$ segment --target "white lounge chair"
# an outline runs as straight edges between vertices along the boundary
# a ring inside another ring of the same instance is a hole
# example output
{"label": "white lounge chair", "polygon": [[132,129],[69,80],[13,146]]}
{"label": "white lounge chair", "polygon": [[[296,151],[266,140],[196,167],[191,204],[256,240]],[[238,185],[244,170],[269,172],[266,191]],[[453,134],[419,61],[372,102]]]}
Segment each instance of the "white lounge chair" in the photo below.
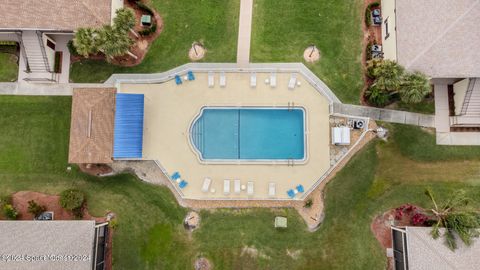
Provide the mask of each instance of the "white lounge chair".
{"label": "white lounge chair", "polygon": [[247,195],[251,196],[252,195],[254,194],[254,183],[252,181],[248,181],[250,182],[247,182]]}
{"label": "white lounge chair", "polygon": [[224,194],[226,195],[230,194],[230,180],[224,180]]}
{"label": "white lounge chair", "polygon": [[270,182],[268,188],[269,196],[271,197],[275,197],[276,193],[276,184],[274,182]]}
{"label": "white lounge chair", "polygon": [[221,72],[220,75],[219,84],[221,88],[222,86],[222,88],[226,86],[226,77],[225,72]]}
{"label": "white lounge chair", "polygon": [[214,86],[214,73],[212,72],[208,72],[208,84],[209,88],[213,88]]}
{"label": "white lounge chair", "polygon": [[255,72],[253,72],[252,74],[251,72],[250,82],[250,86],[251,88],[255,88],[257,83],[257,77]]}
{"label": "white lounge chair", "polygon": [[207,193],[209,191],[211,183],[212,180],[209,178],[205,178],[203,182],[202,189],[201,188],[202,192]]}
{"label": "white lounge chair", "polygon": [[240,180],[236,179],[235,181],[234,179],[234,193],[236,194],[240,194],[241,190],[241,185]]}
{"label": "white lounge chair", "polygon": [[288,89],[293,90],[295,88],[297,80],[296,74],[294,73],[292,73],[288,84]]}
{"label": "white lounge chair", "polygon": [[276,86],[276,73],[273,73],[273,71],[270,75],[270,86],[273,88],[277,87]]}

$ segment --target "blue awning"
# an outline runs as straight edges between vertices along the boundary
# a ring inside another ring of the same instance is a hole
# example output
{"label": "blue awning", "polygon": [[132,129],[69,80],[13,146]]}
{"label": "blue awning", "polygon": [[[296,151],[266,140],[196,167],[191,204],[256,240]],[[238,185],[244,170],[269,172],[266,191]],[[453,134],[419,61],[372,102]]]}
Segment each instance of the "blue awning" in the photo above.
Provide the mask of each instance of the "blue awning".
{"label": "blue awning", "polygon": [[113,157],[114,159],[129,158],[142,158],[143,142],[144,107],[144,94],[130,94],[118,93],[116,96],[116,107],[114,129],[114,138]]}

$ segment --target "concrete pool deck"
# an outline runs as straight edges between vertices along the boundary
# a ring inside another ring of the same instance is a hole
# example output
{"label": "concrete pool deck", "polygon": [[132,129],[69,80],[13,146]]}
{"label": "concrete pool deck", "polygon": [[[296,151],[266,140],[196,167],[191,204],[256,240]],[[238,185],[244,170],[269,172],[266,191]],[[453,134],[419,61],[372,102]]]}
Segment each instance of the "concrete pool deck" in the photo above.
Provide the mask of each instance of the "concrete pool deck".
{"label": "concrete pool deck", "polygon": [[[263,82],[270,77],[270,73],[257,72],[257,88],[250,88],[250,73],[226,72],[226,88],[219,87],[219,73],[215,73],[215,87],[208,88],[208,73],[195,72],[196,81],[184,81],[182,85],[176,85],[173,80],[161,83],[117,83],[118,91],[125,93],[140,93],[145,94],[144,160],[155,160],[170,175],[177,170],[188,183],[187,187],[179,191],[184,198],[197,199],[288,199],[287,192],[301,183],[307,191],[330,169],[330,154],[329,146],[330,140],[329,129],[330,104],[329,100],[308,83],[301,74],[297,74],[297,78],[301,85],[293,90],[287,88],[291,73],[277,73],[277,86],[273,88]],[[285,107],[293,104],[306,108],[306,127],[308,159],[307,163],[290,165],[284,164],[204,164],[200,163],[189,141],[189,129],[192,122],[203,107],[208,106],[278,106]],[[237,194],[233,194],[233,180],[229,196],[223,193],[223,179],[238,180],[245,186],[249,180],[254,183],[254,196],[248,196],[245,190]],[[212,179],[211,187],[215,192],[202,193],[201,189],[205,176]],[[276,197],[268,197],[268,186],[270,182],[276,183]],[[303,194],[298,194],[296,198],[301,199]]]}

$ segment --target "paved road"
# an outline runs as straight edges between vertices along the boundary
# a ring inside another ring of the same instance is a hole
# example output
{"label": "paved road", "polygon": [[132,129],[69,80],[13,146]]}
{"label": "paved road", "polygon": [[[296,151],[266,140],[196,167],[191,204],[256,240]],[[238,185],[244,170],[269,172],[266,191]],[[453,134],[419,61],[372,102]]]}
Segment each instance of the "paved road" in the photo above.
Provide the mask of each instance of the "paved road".
{"label": "paved road", "polygon": [[248,65],[250,61],[249,57],[250,55],[251,30],[252,26],[253,1],[254,0],[241,0],[240,8],[239,29],[238,33],[237,62],[240,65]]}
{"label": "paved road", "polygon": [[435,128],[435,116],[431,115],[402,111],[383,109],[364,106],[352,105],[348,104],[334,103],[333,109],[333,113],[356,116],[368,117],[372,119],[381,121],[413,125],[425,127]]}

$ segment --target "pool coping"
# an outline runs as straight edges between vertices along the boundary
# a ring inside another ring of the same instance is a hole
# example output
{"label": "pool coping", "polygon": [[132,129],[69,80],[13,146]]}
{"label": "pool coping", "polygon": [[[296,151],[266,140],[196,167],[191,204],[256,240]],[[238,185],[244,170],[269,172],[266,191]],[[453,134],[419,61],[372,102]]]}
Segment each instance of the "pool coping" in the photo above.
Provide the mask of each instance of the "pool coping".
{"label": "pool coping", "polygon": [[[308,132],[307,111],[305,107],[301,106],[290,106],[292,107],[284,106],[203,106],[191,122],[188,131],[188,141],[191,149],[197,157],[198,161],[202,164],[209,165],[220,164],[218,165],[227,164],[245,164],[272,165],[276,164],[283,165],[288,164],[286,165],[304,164],[308,162]],[[192,130],[195,123],[203,114],[204,110],[209,108],[220,109],[243,109],[247,108],[252,109],[264,109],[268,110],[277,109],[299,109],[303,111],[303,134],[304,140],[303,147],[303,159],[204,159],[192,140]]]}

